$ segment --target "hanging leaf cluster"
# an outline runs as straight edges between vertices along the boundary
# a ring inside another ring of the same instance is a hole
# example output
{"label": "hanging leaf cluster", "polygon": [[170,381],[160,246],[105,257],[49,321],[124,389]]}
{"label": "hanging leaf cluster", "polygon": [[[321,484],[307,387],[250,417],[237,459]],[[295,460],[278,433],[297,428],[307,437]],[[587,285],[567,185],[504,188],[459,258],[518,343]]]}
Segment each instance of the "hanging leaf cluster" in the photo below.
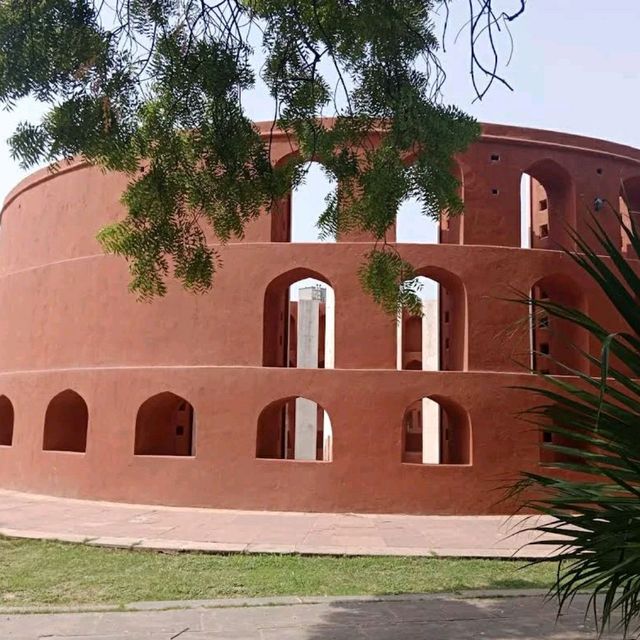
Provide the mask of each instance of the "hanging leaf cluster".
{"label": "hanging leaf cluster", "polygon": [[[127,257],[132,275],[131,286],[143,299],[165,294],[167,277],[173,275],[194,292],[210,289],[219,261],[216,245],[242,236],[247,225],[303,181],[311,159],[320,162],[340,187],[329,199],[319,223],[323,236],[341,235],[356,230],[371,235],[375,245],[362,269],[362,282],[388,310],[403,299],[390,279],[405,272],[396,266],[386,239],[402,200],[417,197],[426,216],[457,215],[462,209],[456,180],[451,173],[452,159],[480,133],[476,122],[456,108],[440,103],[439,91],[444,75],[437,57],[439,46],[433,20],[434,12],[449,8],[446,0],[6,0],[0,3],[0,102],[12,109],[25,97],[33,97],[49,106],[41,122],[22,122],[10,139],[12,153],[26,167],[45,161],[53,164],[79,156],[102,167],[127,173],[130,183],[123,197],[128,213],[127,218],[101,231],[99,237],[106,250]],[[273,166],[270,136],[263,137],[245,111],[243,99],[261,77],[273,100],[273,127],[288,134],[300,151],[288,163]],[[484,8],[493,26],[507,14],[494,15],[489,1]],[[204,230],[210,228],[219,242],[209,245]],[[470,26],[478,28],[477,15]]]}

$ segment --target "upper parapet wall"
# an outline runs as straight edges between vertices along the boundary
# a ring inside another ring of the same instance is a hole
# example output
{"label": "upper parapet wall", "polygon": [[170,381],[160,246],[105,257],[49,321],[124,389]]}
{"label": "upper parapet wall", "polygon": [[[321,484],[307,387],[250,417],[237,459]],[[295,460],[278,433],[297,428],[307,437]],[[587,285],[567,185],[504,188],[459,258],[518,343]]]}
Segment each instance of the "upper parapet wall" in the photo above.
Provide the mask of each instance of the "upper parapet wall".
{"label": "upper parapet wall", "polygon": [[[552,149],[571,150],[580,153],[596,154],[602,157],[608,156],[612,159],[631,162],[640,165],[640,150],[630,146],[597,138],[549,130],[490,123],[481,123],[482,130],[481,141],[509,144],[529,144]],[[62,165],[58,171],[53,172],[47,168],[40,169],[20,180],[4,198],[1,213],[10,205],[13,200],[23,192],[37,186],[47,180],[55,179],[58,175],[77,170],[87,164],[78,160],[71,163]],[[272,124],[269,120],[255,123],[261,133],[272,135],[274,140],[290,144],[287,135],[279,131],[272,132]]]}
{"label": "upper parapet wall", "polygon": [[[622,187],[628,192],[633,210],[640,196],[640,150],[614,143],[570,134],[494,124],[483,124],[481,138],[456,159],[465,203],[465,215],[460,219],[442,223],[441,242],[446,244],[521,247],[520,185],[523,173],[529,174],[545,187],[549,201],[548,243],[532,245],[543,249],[570,244],[564,231],[565,222],[587,233],[582,214],[598,197],[617,205]],[[2,209],[3,231],[0,235],[0,274],[46,264],[101,253],[101,249],[95,238],[99,228],[125,214],[119,198],[126,185],[126,177],[116,174],[105,174],[99,169],[78,161],[62,166],[55,174],[44,168],[21,181],[6,198]],[[286,241],[291,217],[291,202],[286,200],[278,206],[277,215],[266,215],[248,226],[243,242]],[[273,139],[272,157],[278,163],[297,150],[284,133],[276,132]],[[622,244],[619,224],[610,211],[601,215],[602,222],[610,235]],[[256,124],[265,135],[271,135],[271,122]],[[370,241],[365,236],[351,236],[338,239],[344,241]]]}

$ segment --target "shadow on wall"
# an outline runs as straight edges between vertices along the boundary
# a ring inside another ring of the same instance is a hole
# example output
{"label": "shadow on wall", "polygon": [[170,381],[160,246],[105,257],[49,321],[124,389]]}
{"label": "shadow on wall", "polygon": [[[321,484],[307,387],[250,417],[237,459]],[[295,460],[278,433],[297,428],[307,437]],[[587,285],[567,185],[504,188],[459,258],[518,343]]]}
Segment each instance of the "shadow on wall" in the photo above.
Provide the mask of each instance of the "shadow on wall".
{"label": "shadow on wall", "polygon": [[171,392],[166,391],[153,396],[145,401],[139,408],[136,420],[135,437],[135,455],[191,456],[195,455],[194,428],[194,410],[191,404],[183,398]]}
{"label": "shadow on wall", "polygon": [[13,406],[9,399],[4,394],[0,398],[0,446],[11,446],[13,441],[14,411]]}
{"label": "shadow on wall", "polygon": [[521,197],[522,247],[538,249],[557,249],[561,246],[573,249],[573,244],[566,231],[567,226],[576,228],[575,189],[571,176],[561,165],[550,159],[544,159],[534,163],[523,172],[521,187]]}
{"label": "shadow on wall", "polygon": [[88,421],[88,409],[85,401],[80,395],[70,388],[56,395],[50,402],[46,410],[43,443],[43,449],[47,451],[61,451],[81,453],[86,452]]}

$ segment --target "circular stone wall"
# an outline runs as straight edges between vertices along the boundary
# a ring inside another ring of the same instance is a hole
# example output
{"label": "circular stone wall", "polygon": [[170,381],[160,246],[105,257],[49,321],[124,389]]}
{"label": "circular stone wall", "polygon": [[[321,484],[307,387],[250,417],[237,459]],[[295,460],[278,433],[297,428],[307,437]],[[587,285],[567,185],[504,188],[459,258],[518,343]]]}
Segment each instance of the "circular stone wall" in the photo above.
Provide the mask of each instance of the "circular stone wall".
{"label": "circular stone wall", "polygon": [[[445,371],[397,370],[396,325],[360,290],[357,269],[370,244],[365,237],[346,237],[328,245],[276,242],[286,207],[251,224],[244,240],[221,248],[224,263],[211,293],[197,298],[172,282],[167,296],[150,304],[138,302],[129,291],[125,260],[103,254],[95,238],[99,228],[123,215],[119,200],[126,178],[78,163],[51,174],[42,170],[19,184],[5,201],[0,230],[0,306],[0,420],[0,487],[25,491],[104,500],[245,509],[436,514],[479,514],[500,512],[496,487],[522,470],[542,465],[539,435],[515,415],[531,403],[531,397],[509,387],[532,381],[518,362],[527,361],[531,339],[526,307],[505,301],[514,290],[576,300],[614,331],[620,324],[604,297],[567,257],[552,247],[567,241],[563,222],[587,229],[581,213],[597,196],[618,204],[622,184],[627,186],[627,203],[633,208],[635,179],[640,178],[640,152],[623,146],[570,135],[486,124],[482,138],[458,159],[465,203],[465,216],[442,224],[440,244],[402,245],[401,251],[423,274],[438,281],[451,295],[448,319]],[[267,300],[275,288],[309,275],[326,281],[335,291],[335,368],[315,369],[263,366],[271,337],[278,339]],[[259,458],[258,425],[280,400],[307,397],[327,411],[333,428],[330,462]],[[437,400],[451,427],[448,458],[439,465],[404,457],[407,409],[425,396]],[[532,176],[534,249],[520,249],[522,173]],[[603,211],[600,221],[620,245],[624,245],[615,215]],[[563,349],[537,325],[532,338],[553,350]],[[292,151],[288,141],[276,140],[273,156],[277,162]]]}

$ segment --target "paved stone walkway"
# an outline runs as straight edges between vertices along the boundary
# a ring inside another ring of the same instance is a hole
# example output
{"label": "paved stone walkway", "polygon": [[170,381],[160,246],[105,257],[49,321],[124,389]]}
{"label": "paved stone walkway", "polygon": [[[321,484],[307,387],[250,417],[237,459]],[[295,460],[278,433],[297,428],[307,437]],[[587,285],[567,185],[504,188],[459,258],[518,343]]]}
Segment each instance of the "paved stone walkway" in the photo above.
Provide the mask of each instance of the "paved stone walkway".
{"label": "paved stone walkway", "polygon": [[[0,615],[0,637],[4,640],[67,640],[232,640],[476,640],[480,638],[491,640],[595,640],[596,634],[593,622],[585,619],[586,597],[577,598],[571,610],[556,621],[555,603],[546,603],[541,596],[533,597],[467,598],[447,596],[405,597],[375,600],[364,598],[338,599],[318,599],[313,603],[259,605],[254,601],[218,606],[214,603],[194,603],[188,608],[165,610],[169,603],[152,603],[136,611],[10,615]],[[606,635],[605,638],[621,638],[621,635]]]}
{"label": "paved stone walkway", "polygon": [[532,522],[521,517],[508,520],[499,516],[460,517],[262,512],[219,510],[133,505],[65,499],[0,490],[0,535],[51,539],[100,545],[172,550],[195,550],[213,552],[243,552],[372,555],[425,555],[488,557],[528,557],[549,555],[549,546],[522,547],[533,538],[530,533],[514,531]]}

